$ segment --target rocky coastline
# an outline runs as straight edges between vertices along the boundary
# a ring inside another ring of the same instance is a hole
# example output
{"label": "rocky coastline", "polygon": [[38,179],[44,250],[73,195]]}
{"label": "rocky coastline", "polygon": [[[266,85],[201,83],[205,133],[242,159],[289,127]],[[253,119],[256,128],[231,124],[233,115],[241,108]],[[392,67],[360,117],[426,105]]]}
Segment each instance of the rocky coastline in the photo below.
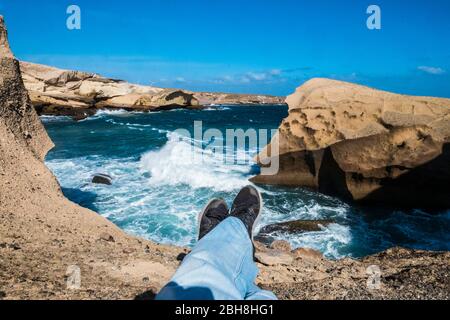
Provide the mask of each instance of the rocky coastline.
{"label": "rocky coastline", "polygon": [[207,106],[220,104],[241,105],[284,104],[284,97],[258,95],[194,92],[177,89],[165,89],[156,87],[139,85],[120,80],[102,77],[96,74],[69,70],[64,70],[44,65],[21,61],[20,66],[23,80],[31,101],[39,115],[59,115],[70,116],[77,120],[85,118],[102,109],[124,109],[130,111],[145,111],[149,112],[182,108],[193,109],[200,109]]}
{"label": "rocky coastline", "polygon": [[[0,299],[151,299],[168,280],[189,250],[185,248],[158,244],[126,234],[112,223],[94,212],[69,201],[64,196],[56,179],[42,161],[53,145],[40,121],[33,104],[33,91],[26,87],[26,77],[10,50],[3,18],[0,17]],[[429,252],[394,248],[360,260],[348,259],[333,261],[323,258],[321,254],[305,248],[292,250],[287,243],[274,242],[269,246],[257,244],[257,256],[259,269],[258,284],[275,292],[280,299],[450,299],[450,252]],[[87,102],[76,97],[64,98],[45,93],[40,99],[57,99],[49,105],[58,105],[65,101],[67,107],[73,104],[82,108]],[[73,270],[78,270],[81,281],[77,287],[67,285]],[[372,287],[372,265],[379,266],[379,286]],[[84,83],[83,76],[65,74],[62,81],[65,87],[69,79]],[[167,95],[160,91],[146,94]],[[115,98],[102,95],[105,101]],[[186,96],[173,98],[185,101]]]}

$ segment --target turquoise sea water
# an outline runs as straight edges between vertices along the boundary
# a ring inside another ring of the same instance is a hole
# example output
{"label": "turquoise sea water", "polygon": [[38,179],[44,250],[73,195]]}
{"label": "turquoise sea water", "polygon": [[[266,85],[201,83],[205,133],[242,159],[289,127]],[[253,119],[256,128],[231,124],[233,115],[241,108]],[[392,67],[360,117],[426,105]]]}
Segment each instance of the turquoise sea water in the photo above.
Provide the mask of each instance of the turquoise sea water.
{"label": "turquoise sea water", "polygon": [[[56,146],[47,156],[46,163],[56,176],[68,198],[103,215],[127,232],[162,243],[192,246],[195,242],[198,212],[211,197],[223,197],[230,203],[240,188],[248,183],[248,179],[259,171],[253,160],[245,163],[228,163],[213,153],[204,155],[201,162],[191,161],[192,153],[201,153],[202,148],[211,141],[197,141],[174,133],[175,129],[184,128],[192,131],[194,121],[203,121],[203,129],[216,128],[223,132],[227,129],[276,129],[281,121],[287,114],[287,106],[217,106],[204,110],[179,110],[149,113],[137,113],[120,110],[99,112],[93,117],[77,122],[65,117],[42,116],[42,120]],[[332,219],[336,222],[320,231],[291,235],[282,233],[272,234],[274,238],[287,240],[295,247],[309,247],[320,250],[329,258],[338,258],[346,256],[359,257],[397,245],[406,247],[436,250],[450,250],[450,212],[445,212],[439,215],[432,215],[415,209],[405,212],[388,208],[367,208],[347,205],[339,200],[300,188],[260,187],[265,204],[261,226],[276,222],[300,219]],[[94,173],[105,173],[113,176],[113,186],[90,184]],[[245,154],[250,158],[257,153],[258,149],[247,146],[242,149],[235,150],[235,154]]]}

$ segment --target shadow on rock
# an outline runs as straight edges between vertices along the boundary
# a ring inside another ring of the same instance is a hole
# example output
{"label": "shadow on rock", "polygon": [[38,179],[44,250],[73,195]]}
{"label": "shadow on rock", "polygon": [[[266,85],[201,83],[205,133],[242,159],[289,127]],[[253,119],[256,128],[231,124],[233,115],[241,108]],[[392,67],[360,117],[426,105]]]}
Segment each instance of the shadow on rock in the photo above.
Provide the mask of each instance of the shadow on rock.
{"label": "shadow on rock", "polygon": [[83,191],[79,189],[73,188],[62,188],[62,191],[65,196],[70,200],[80,205],[81,206],[92,210],[98,212],[98,209],[94,204],[96,200],[97,196],[95,193],[87,191]]}
{"label": "shadow on rock", "polygon": [[148,290],[138,295],[133,299],[136,300],[154,300],[156,296],[156,292],[152,290]]}

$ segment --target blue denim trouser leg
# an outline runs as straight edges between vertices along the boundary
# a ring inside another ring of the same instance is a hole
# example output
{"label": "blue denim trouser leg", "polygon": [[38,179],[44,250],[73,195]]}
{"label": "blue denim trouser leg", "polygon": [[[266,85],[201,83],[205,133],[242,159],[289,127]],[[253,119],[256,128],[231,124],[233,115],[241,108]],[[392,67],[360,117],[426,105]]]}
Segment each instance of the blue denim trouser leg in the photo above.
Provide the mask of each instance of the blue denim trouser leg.
{"label": "blue denim trouser leg", "polygon": [[262,290],[254,284],[258,271],[253,259],[253,246],[243,222],[234,217],[228,217],[201,239],[189,255],[187,255],[171,280],[157,295],[156,299],[161,300],[237,300],[248,299],[256,300],[277,299],[273,292]]}

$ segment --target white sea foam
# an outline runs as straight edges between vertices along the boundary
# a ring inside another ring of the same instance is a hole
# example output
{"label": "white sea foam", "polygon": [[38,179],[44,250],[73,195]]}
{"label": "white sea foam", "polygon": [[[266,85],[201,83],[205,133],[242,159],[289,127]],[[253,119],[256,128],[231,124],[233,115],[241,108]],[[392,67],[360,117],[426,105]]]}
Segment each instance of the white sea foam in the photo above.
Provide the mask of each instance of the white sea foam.
{"label": "white sea foam", "polygon": [[[180,245],[190,245],[195,244],[197,216],[202,207],[211,197],[218,196],[223,197],[230,203],[240,188],[248,184],[249,173],[252,163],[240,164],[230,163],[230,155],[225,157],[207,150],[202,150],[203,141],[181,136],[175,132],[160,131],[166,133],[168,141],[162,148],[144,153],[139,161],[133,158],[106,158],[102,156],[94,156],[66,159],[56,159],[48,161],[48,165],[56,175],[64,188],[70,192],[76,192],[71,196],[84,205],[93,206],[99,213],[113,221],[127,232],[159,242]],[[346,206],[328,207],[313,201],[305,202],[300,198],[295,203],[287,199],[279,204],[265,206],[263,210],[263,218],[258,229],[263,225],[288,220],[325,218],[329,216],[344,217],[347,212]],[[322,231],[297,235],[273,235],[291,242],[294,247],[307,246],[323,251],[330,258],[342,256],[338,250],[349,242],[348,227],[330,225]],[[107,173],[113,177],[113,184],[107,187],[90,183],[94,173]],[[146,124],[136,124],[109,118],[108,122],[133,129],[161,130]],[[291,193],[261,189],[265,198],[279,198]],[[249,151],[233,150],[238,157],[248,156]]]}
{"label": "white sea foam", "polygon": [[321,251],[326,257],[333,258],[341,258],[345,256],[340,250],[351,242],[352,238],[350,230],[350,227],[338,224],[329,225],[321,231],[311,232],[307,232],[302,234],[290,235],[286,235],[286,237],[294,248],[302,247],[315,249]]}
{"label": "white sea foam", "polygon": [[67,116],[51,115],[41,115],[40,117],[41,121],[45,123],[48,122],[59,122],[67,120],[71,121],[71,118]]}
{"label": "white sea foam", "polygon": [[111,116],[119,117],[127,117],[133,115],[145,113],[142,111],[130,111],[123,109],[119,108],[117,109],[103,109],[97,110],[95,114],[79,121],[79,122],[95,120],[96,119],[103,118]]}
{"label": "white sea foam", "polygon": [[231,108],[217,105],[213,105],[213,104],[208,107],[201,110],[203,111],[222,111],[231,110]]}
{"label": "white sea foam", "polygon": [[95,114],[95,116],[99,116],[106,115],[108,116],[113,115],[113,116],[130,114],[131,113],[137,113],[133,111],[128,111],[124,109],[100,109],[102,110],[98,110]]}
{"label": "white sea foam", "polygon": [[171,185],[186,184],[194,188],[210,188],[216,191],[230,191],[238,189],[248,184],[246,176],[249,170],[248,166],[235,164],[227,164],[222,154],[216,154],[209,150],[203,150],[194,142],[173,132],[168,135],[168,142],[161,149],[144,154],[141,159],[141,166],[144,171],[148,171],[151,175],[148,182],[153,185]]}

